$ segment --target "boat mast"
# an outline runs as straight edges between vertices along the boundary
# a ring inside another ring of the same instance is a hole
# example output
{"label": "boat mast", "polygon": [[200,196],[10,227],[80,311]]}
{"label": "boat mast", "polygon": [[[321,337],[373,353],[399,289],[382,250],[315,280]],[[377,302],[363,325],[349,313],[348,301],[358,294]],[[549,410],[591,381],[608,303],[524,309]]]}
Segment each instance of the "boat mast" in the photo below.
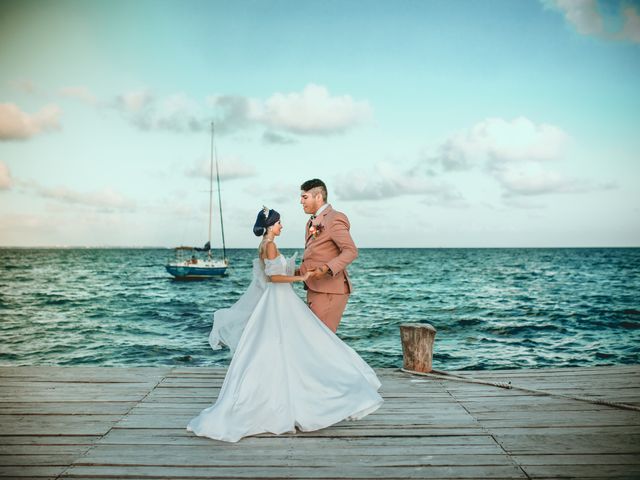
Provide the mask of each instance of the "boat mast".
{"label": "boat mast", "polygon": [[226,251],[224,231],[222,211],[221,191],[220,186],[219,166],[218,165],[217,151],[216,151],[213,138],[214,138],[214,122],[212,122],[212,149],[215,155],[217,184],[218,194],[220,220],[221,232],[223,252],[223,261],[227,261],[226,255]]}
{"label": "boat mast", "polygon": [[211,246],[212,224],[212,212],[213,190],[212,186],[213,184],[213,159],[214,145],[213,134],[214,136],[213,127],[213,121],[212,124],[211,148],[210,161],[210,189],[209,218],[209,224],[208,235],[209,249],[207,253],[209,261],[211,258]]}

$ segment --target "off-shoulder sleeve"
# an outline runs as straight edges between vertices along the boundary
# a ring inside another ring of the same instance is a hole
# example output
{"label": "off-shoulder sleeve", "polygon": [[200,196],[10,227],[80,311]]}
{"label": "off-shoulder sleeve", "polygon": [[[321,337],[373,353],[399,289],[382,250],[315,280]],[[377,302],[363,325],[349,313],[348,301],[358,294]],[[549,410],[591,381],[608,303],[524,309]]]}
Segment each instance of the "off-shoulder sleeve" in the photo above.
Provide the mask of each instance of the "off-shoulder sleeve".
{"label": "off-shoulder sleeve", "polygon": [[280,257],[276,257],[274,260],[266,259],[264,260],[265,264],[265,273],[267,276],[276,275],[286,275],[286,265],[282,261]]}

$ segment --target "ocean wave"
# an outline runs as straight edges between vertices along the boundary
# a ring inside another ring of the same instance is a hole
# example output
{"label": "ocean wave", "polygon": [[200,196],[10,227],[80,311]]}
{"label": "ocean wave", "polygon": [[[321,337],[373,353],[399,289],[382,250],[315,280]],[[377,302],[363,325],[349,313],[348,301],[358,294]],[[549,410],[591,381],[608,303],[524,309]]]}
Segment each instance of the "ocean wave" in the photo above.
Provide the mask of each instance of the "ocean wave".
{"label": "ocean wave", "polygon": [[[593,249],[586,256],[584,249],[362,249],[350,272],[354,288],[338,334],[374,367],[398,367],[402,365],[399,324],[427,322],[437,328],[434,361],[441,369],[480,369],[640,363],[640,310],[629,306],[637,304],[640,287],[640,249]],[[0,279],[0,334],[4,339],[0,362],[7,364],[160,365],[229,365],[229,350],[212,351],[207,343],[213,312],[234,303],[249,285],[254,249],[228,251],[232,266],[228,276],[212,282],[175,282],[165,273],[166,249],[68,249],[62,250],[0,249],[0,269],[7,274]],[[296,292],[304,299],[304,291],[296,284]]]}

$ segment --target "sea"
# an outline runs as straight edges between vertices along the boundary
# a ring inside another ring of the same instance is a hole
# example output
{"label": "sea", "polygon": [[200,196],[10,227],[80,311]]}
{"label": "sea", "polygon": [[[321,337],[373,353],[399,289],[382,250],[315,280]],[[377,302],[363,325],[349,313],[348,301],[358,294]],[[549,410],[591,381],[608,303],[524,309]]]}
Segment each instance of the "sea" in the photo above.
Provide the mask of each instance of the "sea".
{"label": "sea", "polygon": [[[399,328],[402,323],[428,323],[437,329],[433,367],[440,370],[503,369],[640,364],[640,248],[553,248],[439,249],[361,249],[358,259],[348,268],[355,288],[337,334],[373,367],[402,367],[402,351]],[[0,253],[0,365],[187,366],[228,366],[231,357],[228,349],[213,351],[207,343],[214,311],[233,305],[249,285],[255,249],[231,249],[226,252],[231,265],[225,276],[205,281],[176,281],[163,268],[174,252],[168,249],[81,248],[1,248]],[[284,255],[302,254],[302,249],[282,249]],[[294,288],[302,299],[305,293],[298,283]]]}

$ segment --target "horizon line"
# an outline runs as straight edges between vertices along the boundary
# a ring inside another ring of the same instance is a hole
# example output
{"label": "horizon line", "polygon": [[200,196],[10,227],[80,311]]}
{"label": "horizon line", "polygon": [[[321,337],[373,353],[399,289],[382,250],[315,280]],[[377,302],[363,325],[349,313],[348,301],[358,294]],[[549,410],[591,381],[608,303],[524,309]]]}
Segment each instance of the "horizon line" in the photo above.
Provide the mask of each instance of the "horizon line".
{"label": "horizon line", "polygon": [[[596,249],[600,248],[611,249],[619,249],[640,248],[640,245],[625,245],[621,246],[601,245],[589,245],[585,246],[392,246],[358,247],[358,250],[377,249]],[[31,246],[9,245],[0,245],[0,249],[141,249],[156,249],[173,250],[177,247],[157,246],[128,246],[106,245],[43,245]],[[257,247],[227,247],[226,250],[252,250]],[[287,246],[282,246],[281,249],[304,249],[304,246],[293,247]],[[211,251],[218,251],[223,249],[215,247]]]}

